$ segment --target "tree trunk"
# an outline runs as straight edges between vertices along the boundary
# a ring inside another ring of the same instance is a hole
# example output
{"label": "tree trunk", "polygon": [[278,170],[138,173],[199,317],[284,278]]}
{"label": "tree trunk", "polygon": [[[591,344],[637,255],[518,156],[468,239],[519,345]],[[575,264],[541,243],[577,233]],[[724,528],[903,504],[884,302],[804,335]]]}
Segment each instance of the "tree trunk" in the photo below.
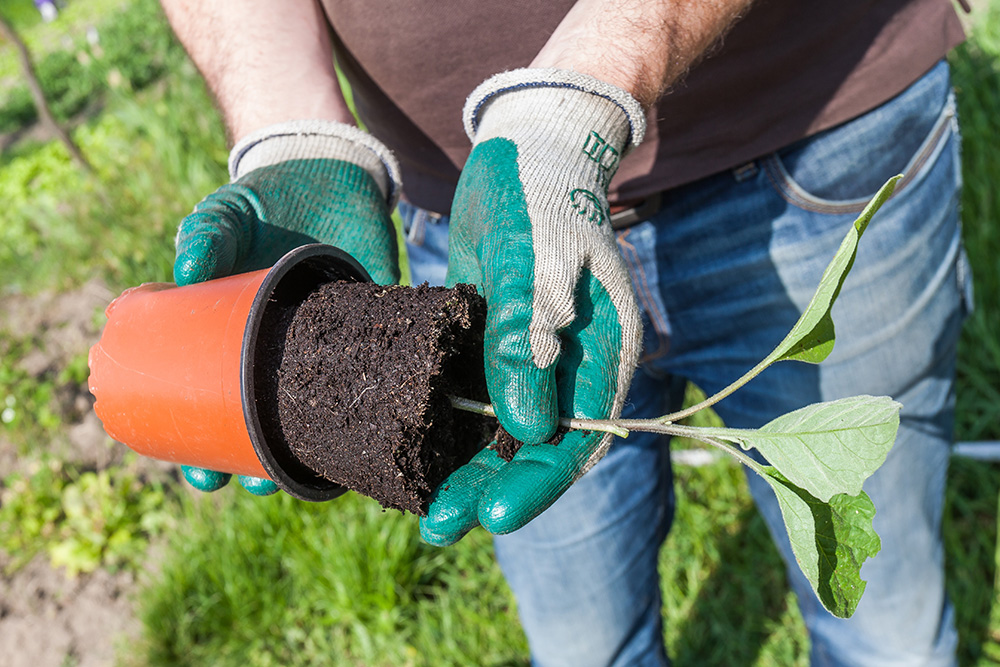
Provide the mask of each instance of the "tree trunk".
{"label": "tree trunk", "polygon": [[6,22],[4,18],[0,15],[0,36],[12,43],[18,52],[21,68],[26,79],[41,122],[52,134],[62,142],[74,160],[88,172],[93,172],[92,167],[79,148],[65,130],[58,124],[49,107],[42,88],[34,68],[30,53],[26,45],[11,25]]}

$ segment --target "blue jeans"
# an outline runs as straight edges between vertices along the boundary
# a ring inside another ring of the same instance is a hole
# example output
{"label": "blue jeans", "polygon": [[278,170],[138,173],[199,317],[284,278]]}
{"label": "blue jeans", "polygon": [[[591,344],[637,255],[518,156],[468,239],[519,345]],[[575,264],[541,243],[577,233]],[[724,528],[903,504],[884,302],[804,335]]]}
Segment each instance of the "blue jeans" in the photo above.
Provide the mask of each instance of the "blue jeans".
{"label": "blue jeans", "polygon": [[[947,64],[941,63],[897,98],[852,121],[743,166],[664,193],[663,208],[650,219],[618,232],[618,242],[631,271],[644,321],[644,358],[634,379],[625,417],[652,417],[678,406],[686,378],[711,394],[732,381],[769,353],[796,321],[852,221],[883,182],[900,171],[907,175],[869,227],[834,310],[838,342],[832,355],[820,366],[785,361],[771,368],[716,407],[729,427],[755,427],[806,404],[860,394],[890,395],[903,403],[899,436],[885,464],[864,486],[878,508],[874,525],[882,540],[882,552],[862,567],[867,589],[853,618],[838,620],[823,609],[794,561],[776,502],[768,485],[749,474],[750,489],[784,558],[812,641],[812,665],[954,665],[957,638],[945,590],[940,524],[953,421],[955,353],[960,328],[970,302],[969,270],[961,247],[958,208],[960,186],[959,139]],[[657,555],[672,520],[674,500],[668,443],[662,438],[637,434],[615,444],[606,457],[542,515],[521,530],[495,539],[497,558],[515,594],[535,665],[668,665],[663,645]],[[447,255],[447,219],[401,204],[408,235],[413,281],[443,282]]]}

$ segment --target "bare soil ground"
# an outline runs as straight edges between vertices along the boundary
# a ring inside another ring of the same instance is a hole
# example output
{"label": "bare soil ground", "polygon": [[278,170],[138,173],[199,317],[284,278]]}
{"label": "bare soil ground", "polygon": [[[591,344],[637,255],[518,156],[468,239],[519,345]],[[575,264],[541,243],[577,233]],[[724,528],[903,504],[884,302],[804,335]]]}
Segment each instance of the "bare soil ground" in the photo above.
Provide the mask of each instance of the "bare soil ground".
{"label": "bare soil ground", "polygon": [[[69,579],[64,571],[51,568],[44,553],[8,577],[4,573],[4,555],[0,552],[0,663],[13,667],[60,667],[66,665],[93,667],[116,664],[116,646],[125,638],[137,636],[139,628],[130,594],[135,590],[135,577],[129,572],[98,571]],[[0,297],[0,330],[35,338],[40,343],[19,362],[22,369],[37,376],[57,371],[73,358],[86,351],[99,338],[103,309],[114,296],[102,282],[92,281],[67,293]],[[67,428],[50,442],[38,443],[40,451],[45,449],[81,470],[101,470],[119,462],[126,449],[110,440],[92,410],[92,399],[85,385],[61,390],[58,399]],[[0,433],[0,480],[11,472],[24,471],[35,457],[20,451]],[[163,474],[163,465],[146,460],[150,474]]]}
{"label": "bare soil ground", "polygon": [[116,644],[125,637],[135,636],[139,630],[129,593],[134,587],[133,576],[128,572],[111,573],[101,570],[69,580],[63,572],[52,569],[43,557],[38,557],[13,575],[0,580],[0,651],[4,664],[13,667],[41,667],[69,665],[80,667],[98,667],[114,664]]}

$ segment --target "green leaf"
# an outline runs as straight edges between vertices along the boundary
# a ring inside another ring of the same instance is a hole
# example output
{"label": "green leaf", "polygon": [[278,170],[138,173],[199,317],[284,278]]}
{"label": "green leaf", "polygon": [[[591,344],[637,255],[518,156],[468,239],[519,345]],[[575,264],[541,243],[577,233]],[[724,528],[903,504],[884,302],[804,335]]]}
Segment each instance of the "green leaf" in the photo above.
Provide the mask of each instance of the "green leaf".
{"label": "green leaf", "polygon": [[833,348],[835,340],[835,331],[830,311],[855,260],[859,240],[876,212],[891,196],[897,183],[903,176],[897,175],[886,182],[856,220],[823,275],[815,294],[797,322],[779,345],[761,364],[768,365],[777,361],[789,359],[818,363],[827,358]]}
{"label": "green leaf", "polygon": [[876,555],[881,547],[880,539],[873,529],[874,506],[869,497],[863,492],[856,496],[836,495],[826,504],[790,482],[773,468],[763,467],[764,477],[775,491],[796,560],[824,607],[839,618],[848,618],[853,614],[866,587],[866,582],[860,578],[860,570],[865,560]]}
{"label": "green leaf", "polygon": [[755,448],[786,478],[812,495],[825,502],[837,494],[859,495],[863,483],[884,461],[895,440],[899,424],[900,404],[888,397],[875,397],[862,395],[808,406],[781,416],[758,429],[703,428],[699,430],[709,436],[735,443],[746,449]]}

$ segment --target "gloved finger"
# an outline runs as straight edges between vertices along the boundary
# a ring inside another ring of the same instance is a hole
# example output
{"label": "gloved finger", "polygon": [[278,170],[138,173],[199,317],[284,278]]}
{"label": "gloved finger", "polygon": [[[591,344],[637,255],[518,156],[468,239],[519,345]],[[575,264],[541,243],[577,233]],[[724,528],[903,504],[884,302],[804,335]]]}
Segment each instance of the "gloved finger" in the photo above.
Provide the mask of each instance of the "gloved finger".
{"label": "gloved finger", "polygon": [[448,546],[457,542],[478,524],[478,508],[482,492],[496,474],[506,463],[493,449],[487,448],[476,454],[471,461],[454,472],[434,491],[426,517],[421,517],[419,522],[422,539],[429,544],[436,546]]}
{"label": "gloved finger", "polygon": [[513,312],[525,306],[521,304],[500,301],[500,307],[490,307],[484,337],[484,349],[487,362],[487,388],[500,424],[516,439],[528,443],[544,442],[553,435],[557,427],[558,411],[554,364],[545,369],[536,367],[531,358],[528,323],[523,316]]}
{"label": "gloved finger", "polygon": [[536,275],[534,281],[534,292],[532,296],[532,318],[530,328],[530,341],[533,362],[539,367],[549,367],[557,360],[561,351],[560,332],[574,322],[576,314],[576,293],[582,267],[582,257],[562,247],[546,248],[545,257],[546,271],[544,275]]}
{"label": "gloved finger", "polygon": [[600,432],[571,431],[555,444],[524,445],[509,463],[496,473],[483,491],[477,513],[479,523],[492,534],[507,534],[524,526],[553,504],[572,484],[606,435]]}
{"label": "gloved finger", "polygon": [[177,253],[173,270],[175,283],[180,286],[195,284],[234,273],[238,253],[234,236],[229,230],[229,225],[218,225],[219,217],[211,213],[193,213],[182,221],[177,240]]}
{"label": "gloved finger", "polygon": [[241,475],[237,478],[244,489],[253,495],[262,497],[272,495],[278,491],[278,487],[273,480],[249,476]]}
{"label": "gloved finger", "polygon": [[583,269],[575,293],[576,317],[571,325],[561,332],[562,349],[556,372],[557,391],[562,415],[596,419],[604,419],[610,415],[616,395],[620,389],[619,376],[623,369],[622,356],[623,332],[619,317],[619,310],[608,291],[589,269]]}
{"label": "gloved finger", "polygon": [[463,238],[469,234],[468,226],[452,225],[449,230],[449,252],[447,270],[445,281],[446,287],[452,287],[461,283],[476,285],[482,295],[483,274],[475,248],[475,243],[473,239]]}
{"label": "gloved finger", "polygon": [[518,146],[507,139],[493,138],[477,145],[462,170],[453,207],[453,237],[449,238],[449,284],[473,280],[488,303],[488,317],[484,334],[487,386],[500,422],[513,437],[525,442],[543,442],[556,431],[557,411],[553,365],[541,369],[534,363],[528,332],[531,325],[535,275],[535,257],[532,229],[518,167]]}
{"label": "gloved finger", "polygon": [[[616,308],[608,292],[589,270],[582,271],[575,293],[576,316],[572,324],[561,333],[562,351],[556,368],[560,411],[566,415],[590,418],[606,418],[611,411],[618,386],[621,345],[621,331]],[[505,534],[521,528],[551,505],[572,483],[601,457],[610,443],[610,437],[600,432],[569,431],[555,444],[524,445],[509,464],[496,474],[482,494],[478,512],[479,522],[493,534]]]}
{"label": "gloved finger", "polygon": [[[484,290],[488,308],[484,337],[487,387],[499,421],[511,436],[525,443],[546,442],[555,432],[558,419],[558,408],[555,378],[555,365],[550,358],[547,365],[539,367],[533,354],[530,331],[533,323],[533,296],[536,288],[532,259],[524,264],[511,263],[489,271],[485,277]],[[519,248],[510,248],[510,252],[533,258],[534,253],[528,243]],[[514,246],[516,237],[510,234],[505,245]]]}
{"label": "gloved finger", "polygon": [[195,467],[182,465],[181,468],[183,475],[189,484],[196,489],[203,492],[213,492],[225,486],[231,478],[231,474]]}
{"label": "gloved finger", "polygon": [[256,195],[248,188],[237,185],[226,185],[207,197],[182,221],[177,234],[174,279],[179,286],[192,284],[230,275],[237,271],[239,260],[250,248],[259,205]]}

